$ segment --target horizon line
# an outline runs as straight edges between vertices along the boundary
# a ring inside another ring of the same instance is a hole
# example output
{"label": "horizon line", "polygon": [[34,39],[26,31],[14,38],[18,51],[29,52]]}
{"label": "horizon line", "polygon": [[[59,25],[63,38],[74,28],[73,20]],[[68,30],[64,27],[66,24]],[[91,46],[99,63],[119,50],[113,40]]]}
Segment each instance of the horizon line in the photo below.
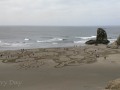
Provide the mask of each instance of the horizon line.
{"label": "horizon line", "polygon": [[100,26],[98,27],[103,26],[101,27],[108,26],[120,26],[120,25],[72,25],[74,26],[70,25],[0,25],[0,27],[5,26],[30,26],[28,27],[33,26],[46,27],[92,27],[92,26],[97,27]]}

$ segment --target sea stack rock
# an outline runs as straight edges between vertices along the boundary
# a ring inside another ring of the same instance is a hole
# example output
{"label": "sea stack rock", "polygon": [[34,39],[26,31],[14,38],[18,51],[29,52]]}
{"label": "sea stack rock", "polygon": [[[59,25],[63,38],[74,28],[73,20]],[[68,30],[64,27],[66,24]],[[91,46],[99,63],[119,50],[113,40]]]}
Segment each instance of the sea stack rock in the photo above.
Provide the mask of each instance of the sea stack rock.
{"label": "sea stack rock", "polygon": [[89,45],[94,44],[108,44],[110,42],[107,38],[107,34],[105,30],[101,28],[98,28],[97,31],[97,35],[96,40],[90,40],[85,43],[87,44],[91,44]]}
{"label": "sea stack rock", "polygon": [[97,33],[97,38],[96,39],[97,41],[101,41],[102,43],[103,40],[107,40],[107,36],[106,31],[101,28],[98,28]]}

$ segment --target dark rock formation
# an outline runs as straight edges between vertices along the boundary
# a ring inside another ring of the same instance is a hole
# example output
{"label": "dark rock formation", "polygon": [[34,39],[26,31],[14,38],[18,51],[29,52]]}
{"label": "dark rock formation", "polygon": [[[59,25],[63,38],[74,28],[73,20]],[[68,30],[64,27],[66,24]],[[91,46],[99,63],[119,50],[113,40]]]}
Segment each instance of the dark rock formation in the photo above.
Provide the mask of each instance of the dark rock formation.
{"label": "dark rock formation", "polygon": [[96,40],[99,41],[107,40],[107,36],[106,31],[101,28],[98,28],[97,32],[97,36]]}
{"label": "dark rock formation", "polygon": [[96,41],[97,40],[90,40],[85,43],[87,44],[97,44]]}
{"label": "dark rock formation", "polygon": [[97,33],[97,35],[96,40],[90,40],[85,43],[87,44],[108,44],[110,42],[107,38],[107,34],[105,30],[101,28],[98,28]]}

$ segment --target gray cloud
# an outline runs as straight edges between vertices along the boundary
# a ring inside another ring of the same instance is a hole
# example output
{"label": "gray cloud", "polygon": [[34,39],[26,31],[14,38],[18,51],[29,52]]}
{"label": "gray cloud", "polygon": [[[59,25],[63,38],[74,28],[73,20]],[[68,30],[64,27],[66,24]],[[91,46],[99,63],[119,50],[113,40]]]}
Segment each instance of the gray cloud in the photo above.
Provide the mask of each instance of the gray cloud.
{"label": "gray cloud", "polygon": [[118,25],[120,22],[120,0],[0,0],[0,25]]}

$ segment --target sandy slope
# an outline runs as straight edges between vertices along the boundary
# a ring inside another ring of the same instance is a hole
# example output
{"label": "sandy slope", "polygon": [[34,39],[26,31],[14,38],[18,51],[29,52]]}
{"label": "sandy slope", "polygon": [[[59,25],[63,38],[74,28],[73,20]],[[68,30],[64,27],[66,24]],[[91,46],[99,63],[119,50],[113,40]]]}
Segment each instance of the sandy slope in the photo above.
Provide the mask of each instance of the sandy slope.
{"label": "sandy slope", "polygon": [[63,48],[43,49],[26,50],[22,51],[20,50],[14,51],[5,51],[0,53],[2,55],[0,64],[0,90],[51,90],[101,90],[105,88],[109,80],[110,81],[120,77],[120,69],[119,71],[120,65],[120,49],[116,50],[117,49],[109,49],[105,47],[107,46],[101,45],[99,46],[95,46],[75,47]]}

